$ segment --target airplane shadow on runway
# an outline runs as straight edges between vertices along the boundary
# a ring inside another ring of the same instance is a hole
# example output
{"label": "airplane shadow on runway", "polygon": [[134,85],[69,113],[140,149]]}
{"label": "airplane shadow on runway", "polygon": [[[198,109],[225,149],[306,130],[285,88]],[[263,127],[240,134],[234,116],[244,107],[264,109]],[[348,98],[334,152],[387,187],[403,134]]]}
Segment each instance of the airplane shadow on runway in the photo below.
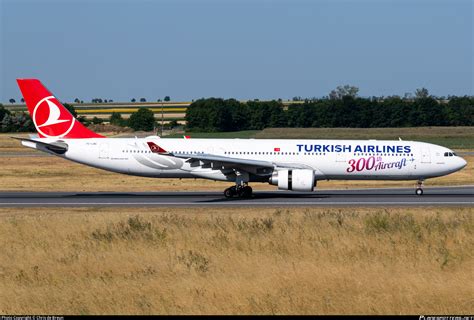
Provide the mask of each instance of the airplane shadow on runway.
{"label": "airplane shadow on runway", "polygon": [[79,205],[86,204],[102,205],[158,205],[162,204],[185,205],[228,204],[245,205],[260,204],[270,205],[274,203],[284,203],[288,205],[308,204],[341,203],[363,203],[367,202],[376,203],[388,202],[401,204],[405,202],[418,203],[456,202],[471,203],[474,198],[474,187],[462,188],[425,189],[425,194],[421,197],[414,194],[413,190],[409,189],[335,190],[324,190],[307,193],[284,191],[256,191],[251,198],[225,198],[222,192],[0,192],[0,205],[11,202],[28,204],[29,202],[61,205],[61,203]]}
{"label": "airplane shadow on runway", "polygon": [[[244,199],[236,198],[226,199],[221,192],[4,192],[0,192],[0,198],[96,198],[202,198],[216,198],[230,200],[241,200],[281,198],[317,198],[340,197],[351,197],[355,198],[362,197],[403,197],[412,196],[416,198],[420,197],[416,195],[410,190],[385,190],[381,189],[372,192],[364,190],[350,190],[318,191],[305,193],[297,192],[267,191],[258,191],[253,193],[252,198],[248,199]],[[428,190],[425,190],[425,194],[421,197],[474,197],[474,193],[464,190],[456,192],[439,192],[432,193]]]}
{"label": "airplane shadow on runway", "polygon": [[[317,192],[308,193],[286,192],[275,191],[273,192],[254,192],[251,198],[226,198],[219,192],[160,192],[128,193],[108,192],[86,193],[74,193],[62,195],[63,197],[74,198],[152,198],[156,199],[163,198],[183,199],[190,198],[204,198],[199,202],[235,201],[247,201],[267,199],[300,199],[305,198],[309,199],[322,198],[340,198],[344,197],[357,198],[371,198],[388,197],[393,198],[408,197],[416,199],[420,198],[455,197],[473,197],[474,193],[450,193],[448,192],[426,193],[421,197],[416,195],[411,191],[387,191],[381,190],[372,192],[364,191],[350,191],[352,190],[342,191],[338,190],[333,192]],[[210,197],[214,199],[205,200]]]}
{"label": "airplane shadow on runway", "polygon": [[474,196],[466,193],[460,194],[445,193],[427,194],[425,193],[422,197],[418,196],[413,193],[388,193],[374,193],[366,192],[360,193],[348,192],[344,193],[340,192],[334,193],[292,193],[270,192],[267,193],[263,192],[258,193],[254,193],[251,198],[232,198],[228,199],[223,197],[218,199],[203,200],[198,202],[205,203],[217,202],[238,201],[255,201],[267,199],[277,199],[281,200],[286,199],[334,199],[349,198],[355,200],[368,200],[380,198],[389,198],[393,199],[408,198],[415,201],[418,199],[422,200],[427,198],[432,199],[436,199],[440,197],[461,197],[461,198]]}

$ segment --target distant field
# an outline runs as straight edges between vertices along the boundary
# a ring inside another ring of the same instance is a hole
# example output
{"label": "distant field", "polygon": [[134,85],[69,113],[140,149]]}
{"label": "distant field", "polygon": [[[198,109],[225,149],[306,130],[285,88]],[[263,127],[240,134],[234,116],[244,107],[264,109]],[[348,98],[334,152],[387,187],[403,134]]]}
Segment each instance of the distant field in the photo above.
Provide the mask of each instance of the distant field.
{"label": "distant field", "polygon": [[[138,101],[134,102],[118,102],[96,103],[79,103],[63,101],[62,102],[71,104],[77,109],[83,109],[106,108],[122,108],[131,107],[135,108],[140,107],[144,107],[148,108],[153,107],[160,108],[163,106],[164,108],[173,107],[188,107],[193,101],[165,101],[157,102],[153,101],[143,102]],[[19,110],[26,110],[26,104],[22,103],[9,104],[5,103],[4,105],[7,109],[16,111]],[[299,104],[303,104],[305,101],[281,101],[284,106]],[[245,102],[249,100],[240,100],[240,102]]]}
{"label": "distant field", "polygon": [[[76,110],[78,114],[110,114],[114,112],[125,113],[131,113],[135,112],[139,109],[137,108],[112,108],[108,109],[84,109]],[[174,113],[178,112],[182,113],[186,112],[186,108],[164,108],[162,113]],[[161,113],[161,108],[147,108],[150,110],[155,113]]]}
{"label": "distant field", "polygon": [[337,209],[303,208],[285,210],[270,208],[247,209],[191,208],[37,208],[33,209],[0,209],[0,311],[5,314],[428,314],[473,314],[474,217],[472,208]]}
{"label": "distant field", "polygon": [[[154,102],[140,102],[138,103],[113,103],[91,104],[72,104],[75,108],[78,115],[91,119],[95,117],[106,119],[110,118],[111,113],[116,112],[121,113],[124,118],[128,118],[131,113],[135,112],[140,108],[147,108],[154,112],[157,118],[161,117],[162,110],[165,117],[172,118],[180,121],[184,121],[186,110],[190,103],[191,102],[166,102],[162,103]],[[15,112],[22,111],[27,112],[27,107],[23,104],[18,104],[14,105],[3,105],[8,109]]]}
{"label": "distant field", "polygon": [[[188,101],[180,102],[152,102],[119,102],[97,103],[82,103],[78,104],[69,102],[69,104],[73,105],[79,115],[85,116],[86,118],[91,119],[95,116],[102,118],[109,118],[112,112],[117,112],[128,115],[124,117],[127,118],[130,113],[135,112],[140,108],[147,108],[151,110],[155,113],[155,116],[163,111],[163,113],[182,113],[182,115],[176,119],[183,122],[187,108],[192,102]],[[27,112],[26,104],[20,103],[18,104],[5,104],[4,107],[11,111],[17,112],[22,111]],[[284,108],[287,108],[289,105],[302,104],[304,101],[283,101]],[[245,102],[243,99],[241,102]]]}
{"label": "distant field", "polygon": [[[84,103],[80,104],[68,102],[64,102],[73,105],[76,110],[87,109],[115,108],[136,108],[143,107],[147,108],[152,107],[161,108],[163,105],[163,108],[182,107],[187,108],[192,102],[132,102],[121,102],[99,103]],[[27,110],[26,104],[4,104],[4,107],[10,110],[14,111],[23,110]]]}
{"label": "distant field", "polygon": [[[184,126],[185,122],[185,114],[175,113],[163,113],[163,119],[167,122],[174,120],[181,122]],[[86,118],[91,119],[95,117],[106,120],[107,122],[110,118],[110,114],[81,114],[81,116],[85,116]],[[155,113],[154,116],[156,121],[160,122],[160,121],[162,117],[161,113]],[[127,119],[129,118],[131,114],[123,113],[121,113],[122,118]]]}

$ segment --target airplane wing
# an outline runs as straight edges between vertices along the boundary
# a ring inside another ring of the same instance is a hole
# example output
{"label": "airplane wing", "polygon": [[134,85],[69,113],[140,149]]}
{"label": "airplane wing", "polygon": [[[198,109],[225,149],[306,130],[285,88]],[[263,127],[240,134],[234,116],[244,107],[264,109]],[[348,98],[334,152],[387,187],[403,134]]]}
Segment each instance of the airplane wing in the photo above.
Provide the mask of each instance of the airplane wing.
{"label": "airplane wing", "polygon": [[266,175],[271,173],[275,169],[279,168],[294,169],[313,169],[310,167],[305,165],[294,163],[274,162],[270,161],[249,159],[223,156],[219,155],[202,153],[172,153],[168,152],[159,146],[152,142],[147,142],[151,151],[161,155],[174,157],[184,159],[191,164],[191,166],[207,168],[238,169],[245,171]]}
{"label": "airplane wing", "polygon": [[45,151],[44,149],[53,152],[57,154],[63,154],[68,150],[68,146],[66,143],[62,142],[55,142],[49,143],[32,139],[30,139],[19,137],[10,137],[12,138],[21,141],[23,145],[33,148]]}
{"label": "airplane wing", "polygon": [[286,163],[274,162],[259,160],[248,159],[229,157],[222,156],[209,154],[180,154],[166,153],[167,155],[179,158],[185,159],[189,162],[197,161],[201,161],[204,163],[208,162],[213,163],[221,163],[225,166],[247,166],[261,168],[277,168],[300,169],[308,169],[309,167],[304,165],[291,163]]}

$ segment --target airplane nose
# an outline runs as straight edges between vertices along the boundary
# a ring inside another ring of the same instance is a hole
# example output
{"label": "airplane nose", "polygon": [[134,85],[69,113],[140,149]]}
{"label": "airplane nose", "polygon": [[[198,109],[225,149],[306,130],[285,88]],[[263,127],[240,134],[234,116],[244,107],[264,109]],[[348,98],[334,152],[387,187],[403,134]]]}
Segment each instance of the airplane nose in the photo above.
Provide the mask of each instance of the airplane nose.
{"label": "airplane nose", "polygon": [[464,159],[460,157],[459,158],[460,162],[460,166],[459,169],[460,169],[464,168],[467,164],[467,161]]}

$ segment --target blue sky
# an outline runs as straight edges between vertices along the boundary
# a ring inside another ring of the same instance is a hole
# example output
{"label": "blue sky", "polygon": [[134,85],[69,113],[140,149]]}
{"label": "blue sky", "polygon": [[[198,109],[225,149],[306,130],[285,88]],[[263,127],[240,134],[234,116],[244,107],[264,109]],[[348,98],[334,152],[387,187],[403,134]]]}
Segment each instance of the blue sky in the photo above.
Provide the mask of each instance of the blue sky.
{"label": "blue sky", "polygon": [[434,95],[473,95],[473,0],[335,0],[319,1],[283,0],[275,1],[183,0],[167,1],[55,0],[0,0],[0,101],[22,98],[14,80],[19,77],[38,77],[63,101],[71,101],[77,97],[85,101],[95,97],[124,101],[144,97],[151,102],[168,95],[174,100],[188,100],[211,96],[244,99],[288,99],[294,96],[321,97],[337,86],[347,84],[358,86],[362,96],[403,94],[424,86]]}

